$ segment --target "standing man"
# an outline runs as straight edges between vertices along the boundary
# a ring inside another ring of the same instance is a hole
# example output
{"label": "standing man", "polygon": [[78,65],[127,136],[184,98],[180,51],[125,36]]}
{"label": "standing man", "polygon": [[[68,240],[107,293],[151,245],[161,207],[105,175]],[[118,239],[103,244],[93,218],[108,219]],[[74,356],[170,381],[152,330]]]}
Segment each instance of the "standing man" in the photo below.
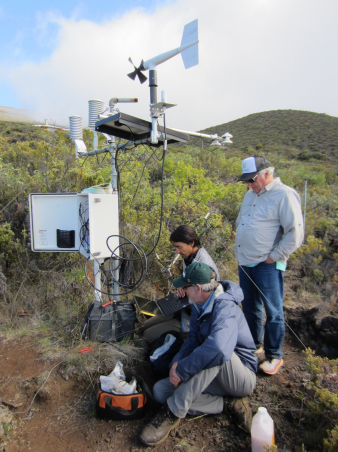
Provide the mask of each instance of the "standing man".
{"label": "standing man", "polygon": [[223,396],[234,397],[233,409],[245,430],[250,431],[250,411],[244,398],[254,390],[256,382],[257,359],[255,355],[255,345],[243,313],[239,306],[243,298],[242,290],[235,283],[228,281],[217,282],[209,266],[201,262],[193,263],[186,267],[181,277],[174,280],[173,285],[184,290],[192,305],[191,326],[187,339],[172,361],[169,377],[156,383],[153,390],[155,400],[163,406],[153,421],[144,428],[139,439],[148,446],[155,446],[165,440],[170,433],[188,413],[193,415],[222,413],[224,406]]}
{"label": "standing man", "polygon": [[235,246],[237,259],[239,264],[239,278],[244,297],[242,304],[243,310],[256,346],[256,354],[263,352],[263,304],[266,312],[266,321],[264,335],[264,348],[266,360],[258,367],[264,372],[271,375],[275,374],[283,363],[283,357],[282,347],[285,331],[283,308],[284,284],[284,274],[288,257],[302,245],[304,231],[300,197],[295,190],[281,182],[280,178],[273,179],[274,168],[270,166],[270,162],[261,156],[253,156],[242,161],[242,174],[239,180],[247,183],[251,189],[245,196],[236,222],[237,228]]}

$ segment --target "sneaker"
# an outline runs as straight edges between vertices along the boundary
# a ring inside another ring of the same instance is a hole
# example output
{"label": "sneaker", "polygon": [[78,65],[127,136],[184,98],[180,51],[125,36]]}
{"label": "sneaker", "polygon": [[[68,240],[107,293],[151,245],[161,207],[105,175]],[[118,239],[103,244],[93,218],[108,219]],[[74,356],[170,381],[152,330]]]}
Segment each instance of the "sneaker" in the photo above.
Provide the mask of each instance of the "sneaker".
{"label": "sneaker", "polygon": [[248,404],[246,396],[242,398],[233,398],[230,404],[227,408],[228,413],[235,419],[239,427],[240,427],[250,434],[251,429],[252,419],[252,411]]}
{"label": "sneaker", "polygon": [[278,370],[283,364],[283,359],[269,359],[265,361],[258,367],[266,374],[272,375],[276,374]]}
{"label": "sneaker", "polygon": [[171,430],[175,428],[179,424],[181,419],[175,416],[170,410],[167,406],[163,406],[160,411],[151,423],[146,426],[142,431],[139,438],[142,443],[148,446],[155,446],[163,442],[168,436]]}
{"label": "sneaker", "polygon": [[259,349],[258,347],[254,353],[256,355],[262,354],[264,351],[263,346],[260,346]]}

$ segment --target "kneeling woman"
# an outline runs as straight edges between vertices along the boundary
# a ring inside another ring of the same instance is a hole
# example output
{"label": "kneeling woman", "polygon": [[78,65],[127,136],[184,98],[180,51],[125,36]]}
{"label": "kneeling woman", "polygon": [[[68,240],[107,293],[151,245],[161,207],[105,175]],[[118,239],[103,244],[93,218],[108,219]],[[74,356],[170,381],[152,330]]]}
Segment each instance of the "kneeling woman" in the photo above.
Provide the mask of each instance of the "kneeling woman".
{"label": "kneeling woman", "polygon": [[[216,280],[220,281],[220,275],[216,264],[206,250],[201,245],[200,240],[194,228],[188,225],[181,225],[171,233],[170,240],[175,249],[177,254],[180,254],[183,259],[183,273],[187,266],[194,262],[200,262],[209,266],[216,275]],[[187,333],[189,326],[189,315],[187,309],[169,317],[154,317],[144,322],[141,328],[144,337],[148,344],[159,338],[164,332],[174,331]],[[185,296],[184,290],[178,288],[177,293],[181,298]],[[183,321],[185,326],[182,332],[182,325]]]}

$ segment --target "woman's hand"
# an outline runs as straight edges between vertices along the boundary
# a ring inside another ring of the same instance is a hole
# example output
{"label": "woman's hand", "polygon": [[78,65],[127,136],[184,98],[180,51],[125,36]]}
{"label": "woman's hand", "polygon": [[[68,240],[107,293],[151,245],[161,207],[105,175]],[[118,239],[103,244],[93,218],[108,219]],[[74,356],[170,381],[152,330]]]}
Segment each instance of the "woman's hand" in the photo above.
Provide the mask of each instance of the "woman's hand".
{"label": "woman's hand", "polygon": [[176,292],[179,297],[184,298],[186,294],[185,295],[185,291],[181,288],[178,288]]}

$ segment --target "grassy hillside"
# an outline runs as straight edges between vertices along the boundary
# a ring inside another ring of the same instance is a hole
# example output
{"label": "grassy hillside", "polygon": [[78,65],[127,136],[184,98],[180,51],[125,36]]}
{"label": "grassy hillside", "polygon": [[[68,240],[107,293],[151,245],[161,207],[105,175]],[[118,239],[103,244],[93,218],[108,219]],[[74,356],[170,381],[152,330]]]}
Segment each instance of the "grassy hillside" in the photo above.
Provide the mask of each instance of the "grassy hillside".
{"label": "grassy hillside", "polygon": [[30,111],[21,109],[17,109],[10,107],[0,106],[0,120],[3,121],[17,121],[33,123],[32,113]]}
{"label": "grassy hillside", "polygon": [[337,159],[338,155],[338,118],[322,114],[305,111],[287,110],[277,110],[253,114],[236,120],[203,130],[203,132],[210,133],[217,133],[221,135],[227,131],[231,133],[234,137],[234,147],[244,150],[248,147],[254,148],[262,146],[266,150],[270,148],[272,150],[281,146],[292,148],[299,153],[303,153],[308,151],[308,155],[313,156],[318,159],[323,158]]}
{"label": "grassy hillside", "polygon": [[[305,180],[308,184],[306,226],[306,241],[299,250],[290,257],[286,274],[286,306],[307,308],[320,305],[321,312],[338,316],[338,171],[336,156],[337,118],[308,112],[278,111],[253,115],[208,130],[222,133],[229,130],[234,136],[234,145],[229,149],[201,148],[201,141],[195,146],[170,146],[164,162],[164,199],[162,233],[156,250],[158,257],[151,253],[148,258],[148,274],[138,294],[147,297],[155,297],[167,292],[172,285],[161,270],[172,261],[175,254],[169,242],[170,232],[180,224],[189,223],[202,235],[202,243],[214,258],[223,279],[238,281],[237,264],[234,252],[235,221],[248,186],[235,182],[241,171],[241,161],[254,153],[263,154],[271,161],[282,181],[298,190],[303,200]],[[49,132],[24,123],[0,121],[0,336],[35,334],[49,353],[55,352],[55,343],[63,360],[62,366],[73,368],[84,320],[89,303],[93,300],[93,290],[87,283],[84,270],[84,258],[77,253],[34,253],[30,251],[30,240],[27,228],[28,193],[79,192],[84,188],[109,181],[111,166],[107,155],[76,160],[74,154],[74,146],[67,132],[56,130]],[[158,235],[161,210],[162,149],[155,149],[142,145],[121,150],[117,157],[119,174],[120,233],[149,253]],[[338,402],[335,398],[334,415],[330,411],[331,421],[323,427],[332,429],[337,422]],[[91,149],[92,133],[85,129],[84,136],[87,148]],[[181,271],[179,263],[172,270],[173,277],[179,275]],[[321,148],[324,138],[328,148]],[[318,351],[325,350],[318,342]],[[206,212],[212,212],[206,221]],[[134,269],[136,275],[138,270],[136,263]],[[89,269],[89,278],[94,273]],[[296,139],[290,144],[292,135]],[[320,129],[321,138],[316,134]]]}

